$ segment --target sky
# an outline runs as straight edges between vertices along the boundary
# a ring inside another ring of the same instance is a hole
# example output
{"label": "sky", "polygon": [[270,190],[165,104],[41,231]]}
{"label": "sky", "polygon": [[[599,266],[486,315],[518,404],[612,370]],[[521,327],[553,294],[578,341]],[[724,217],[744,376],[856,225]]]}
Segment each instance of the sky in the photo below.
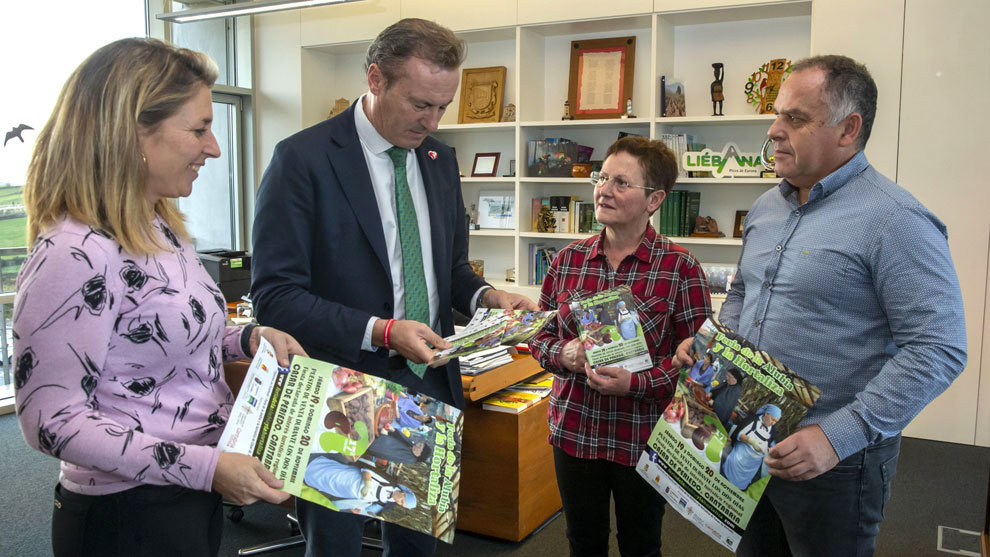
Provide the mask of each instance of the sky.
{"label": "sky", "polygon": [[0,102],[0,130],[5,135],[21,123],[35,129],[22,131],[23,143],[14,137],[0,148],[0,184],[23,185],[27,166],[36,137],[50,116],[57,97],[69,75],[87,56],[101,46],[119,38],[145,35],[144,2],[137,0],[101,0],[93,2],[74,0],[20,0],[15,2],[4,0],[0,12]]}

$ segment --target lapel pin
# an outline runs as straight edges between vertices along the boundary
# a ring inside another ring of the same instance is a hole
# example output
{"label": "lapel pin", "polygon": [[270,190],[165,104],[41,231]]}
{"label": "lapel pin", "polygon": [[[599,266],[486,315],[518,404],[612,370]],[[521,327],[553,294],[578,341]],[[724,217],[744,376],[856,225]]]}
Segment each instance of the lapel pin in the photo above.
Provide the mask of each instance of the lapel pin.
{"label": "lapel pin", "polygon": [[428,151],[428,155],[431,159],[436,160],[438,155],[436,151],[431,151]]}

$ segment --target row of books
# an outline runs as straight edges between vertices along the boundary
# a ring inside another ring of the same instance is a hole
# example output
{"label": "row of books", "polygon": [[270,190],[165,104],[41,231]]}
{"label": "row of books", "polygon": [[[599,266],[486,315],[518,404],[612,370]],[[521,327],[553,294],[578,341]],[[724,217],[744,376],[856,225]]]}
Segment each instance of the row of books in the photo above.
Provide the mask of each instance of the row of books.
{"label": "row of books", "polygon": [[530,270],[529,285],[541,285],[548,271],[550,265],[557,254],[557,248],[550,246],[546,246],[540,243],[529,243],[529,266]]}
{"label": "row of books", "polygon": [[666,236],[689,236],[694,230],[695,223],[700,211],[700,192],[681,190],[672,190],[658,211],[658,232]]}
{"label": "row of books", "polygon": [[[532,198],[531,230],[558,233],[597,233],[604,227],[595,219],[594,203],[589,201],[582,201],[576,196],[551,196]],[[542,227],[540,222],[544,206],[548,211],[553,220]]]}
{"label": "row of books", "polygon": [[683,157],[685,153],[705,151],[706,145],[701,143],[696,143],[693,135],[687,134],[677,134],[663,133],[658,135],[657,139],[665,143],[675,156],[677,161],[679,172],[679,178],[689,177],[691,178],[712,177],[711,171],[685,171],[683,163]]}
{"label": "row of books", "polygon": [[518,413],[536,404],[551,393],[553,377],[550,372],[541,372],[523,381],[510,386],[482,399],[482,405],[485,410],[512,413]]}

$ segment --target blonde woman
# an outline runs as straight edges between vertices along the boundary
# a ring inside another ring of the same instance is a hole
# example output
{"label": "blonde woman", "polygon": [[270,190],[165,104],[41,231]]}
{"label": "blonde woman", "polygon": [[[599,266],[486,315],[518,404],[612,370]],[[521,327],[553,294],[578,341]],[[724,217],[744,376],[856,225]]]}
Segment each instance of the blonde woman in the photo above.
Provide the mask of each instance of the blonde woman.
{"label": "blonde woman", "polygon": [[173,199],[189,195],[199,168],[221,153],[210,128],[212,118],[211,87],[217,76],[216,65],[205,55],[152,40],[124,39],[100,48],[71,74],[39,139],[29,167],[24,193],[31,251],[20,272],[13,320],[16,406],[24,438],[34,448],[61,460],[61,474],[54,496],[52,539],[54,555],[216,555],[222,522],[221,496],[242,505],[260,499],[278,503],[286,498],[279,481],[253,457],[219,452],[216,446],[233,398],[222,374],[222,362],[252,355],[262,335],[274,344],[284,365],[290,353],[304,353],[292,337],[268,327],[225,327],[226,309],[222,294],[201,265]]}

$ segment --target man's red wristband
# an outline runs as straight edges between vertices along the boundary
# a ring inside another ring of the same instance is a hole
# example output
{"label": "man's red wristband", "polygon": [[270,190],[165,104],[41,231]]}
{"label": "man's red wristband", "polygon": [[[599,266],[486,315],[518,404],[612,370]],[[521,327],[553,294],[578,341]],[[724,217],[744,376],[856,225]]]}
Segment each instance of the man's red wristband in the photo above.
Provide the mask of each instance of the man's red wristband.
{"label": "man's red wristband", "polygon": [[390,341],[389,339],[390,335],[390,330],[395,321],[394,319],[388,319],[385,325],[383,336],[383,346],[387,349],[391,350]]}

